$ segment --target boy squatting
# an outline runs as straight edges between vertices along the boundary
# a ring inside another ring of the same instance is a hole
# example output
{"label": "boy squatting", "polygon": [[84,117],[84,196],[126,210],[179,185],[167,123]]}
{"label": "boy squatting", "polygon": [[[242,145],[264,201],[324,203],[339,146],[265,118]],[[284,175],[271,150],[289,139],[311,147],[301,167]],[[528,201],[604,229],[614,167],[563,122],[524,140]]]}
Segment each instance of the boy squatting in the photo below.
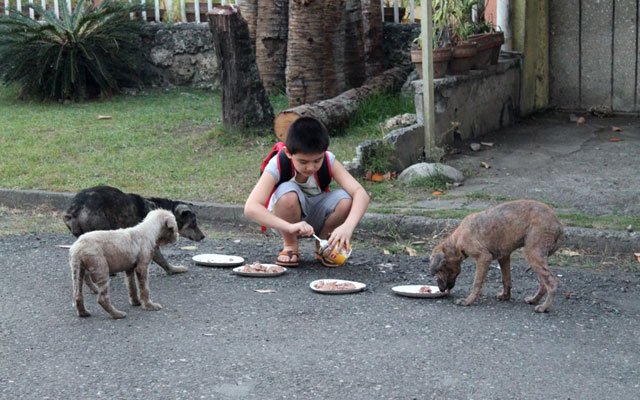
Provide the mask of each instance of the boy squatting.
{"label": "boy squatting", "polygon": [[[292,123],[288,130],[284,148],[280,152],[285,154],[286,158],[278,154],[272,157],[245,203],[244,212],[246,217],[266,227],[276,229],[283,237],[283,248],[278,255],[275,264],[287,267],[298,267],[300,259],[298,237],[309,237],[316,233],[320,238],[328,240],[330,246],[349,246],[351,237],[355,228],[365,213],[369,203],[369,196],[362,186],[343,166],[328,149],[330,140],[326,127],[319,121],[310,117],[301,117]],[[327,173],[341,188],[326,192],[327,187],[321,187],[319,176]],[[327,267],[338,266],[316,251],[316,257]],[[281,182],[282,176],[288,173],[286,163],[292,166],[291,179]]]}

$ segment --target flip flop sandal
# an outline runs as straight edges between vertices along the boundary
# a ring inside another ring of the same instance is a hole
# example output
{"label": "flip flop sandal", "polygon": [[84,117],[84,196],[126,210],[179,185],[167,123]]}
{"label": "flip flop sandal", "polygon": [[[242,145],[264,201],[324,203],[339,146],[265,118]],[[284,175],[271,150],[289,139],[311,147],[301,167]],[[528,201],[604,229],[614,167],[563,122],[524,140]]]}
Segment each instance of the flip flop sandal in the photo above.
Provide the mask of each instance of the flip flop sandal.
{"label": "flip flop sandal", "polygon": [[[300,260],[299,252],[297,251],[283,249],[278,255],[278,257],[282,256],[286,256],[289,260],[289,261],[281,261],[276,258],[275,264],[280,266],[287,267],[292,267],[294,268],[299,266],[299,258]],[[294,257],[295,257],[295,261],[291,261]]]}
{"label": "flip flop sandal", "polygon": [[327,259],[320,253],[316,251],[315,254],[315,258],[321,262],[323,266],[330,268],[336,268],[341,266],[337,264],[332,262]]}

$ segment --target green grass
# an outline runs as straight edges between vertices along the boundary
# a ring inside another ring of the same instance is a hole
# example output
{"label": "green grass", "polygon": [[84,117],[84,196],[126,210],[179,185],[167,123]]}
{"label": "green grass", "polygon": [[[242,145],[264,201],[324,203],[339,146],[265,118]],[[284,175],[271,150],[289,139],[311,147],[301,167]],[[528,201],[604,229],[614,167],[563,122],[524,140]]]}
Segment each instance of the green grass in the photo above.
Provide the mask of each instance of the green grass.
{"label": "green grass", "polygon": [[[74,192],[93,185],[106,184],[146,195],[201,201],[243,203],[258,177],[259,165],[276,139],[273,134],[258,136],[226,131],[221,125],[221,94],[189,89],[149,90],[133,95],[115,97],[108,101],[63,104],[18,101],[15,87],[0,86],[0,107],[2,118],[0,130],[0,145],[3,155],[0,161],[0,187]],[[351,124],[332,134],[331,148],[340,160],[352,160],[356,145],[367,138],[380,137],[378,124],[387,118],[402,112],[410,112],[413,106],[404,99],[389,95],[376,97],[355,116]],[[281,95],[271,99],[276,113],[286,108],[286,98]],[[108,115],[112,119],[97,119]]]}
{"label": "green grass", "polygon": [[[221,94],[190,89],[150,90],[133,95],[115,97],[108,101],[63,104],[17,101],[17,89],[0,85],[0,187],[8,189],[35,189],[70,192],[98,184],[106,184],[148,196],[159,196],[178,199],[242,204],[258,178],[259,165],[275,140],[275,135],[256,136],[227,131],[221,126]],[[348,125],[332,133],[331,149],[341,161],[354,159],[356,146],[364,140],[382,138],[380,123],[392,116],[413,111],[413,101],[396,96],[380,95],[364,104]],[[430,197],[433,190],[442,190],[446,185],[446,180],[434,178],[421,180],[409,186],[395,180],[376,183],[360,180],[373,199],[372,212],[403,213],[403,205]],[[640,227],[640,217],[572,215],[558,215],[565,225],[620,230],[629,225]],[[444,210],[422,211],[421,215],[436,218],[462,218],[474,210]],[[467,194],[466,199],[501,201],[511,200],[479,191]],[[286,108],[286,97],[282,95],[271,98],[276,113]],[[112,119],[96,119],[100,114]]]}

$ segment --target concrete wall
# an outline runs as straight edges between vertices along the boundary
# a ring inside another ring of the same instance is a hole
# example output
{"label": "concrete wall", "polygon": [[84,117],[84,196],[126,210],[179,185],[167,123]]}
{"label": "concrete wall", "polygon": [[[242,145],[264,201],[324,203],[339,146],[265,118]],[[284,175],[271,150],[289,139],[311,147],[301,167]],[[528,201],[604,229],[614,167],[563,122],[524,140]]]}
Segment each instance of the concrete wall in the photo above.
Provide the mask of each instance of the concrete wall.
{"label": "concrete wall", "polygon": [[591,0],[550,1],[549,17],[550,32],[550,105],[565,109],[587,109],[594,107],[609,109],[616,112],[640,112],[640,90],[638,68],[638,14],[640,6],[636,0],[619,0],[613,1]]}
{"label": "concrete wall", "polygon": [[[502,57],[498,65],[488,70],[472,70],[469,75],[448,76],[434,81],[436,145],[442,147],[460,141],[478,138],[488,133],[512,124],[518,114],[520,93],[521,59],[518,55],[510,58]],[[365,173],[363,166],[369,154],[375,153],[375,148],[385,143],[391,143],[395,149],[394,170],[399,171],[423,159],[425,146],[423,120],[422,80],[417,80],[412,83],[415,90],[415,101],[418,124],[392,131],[379,140],[363,142],[358,146],[355,159],[347,164],[347,168],[357,174]]]}

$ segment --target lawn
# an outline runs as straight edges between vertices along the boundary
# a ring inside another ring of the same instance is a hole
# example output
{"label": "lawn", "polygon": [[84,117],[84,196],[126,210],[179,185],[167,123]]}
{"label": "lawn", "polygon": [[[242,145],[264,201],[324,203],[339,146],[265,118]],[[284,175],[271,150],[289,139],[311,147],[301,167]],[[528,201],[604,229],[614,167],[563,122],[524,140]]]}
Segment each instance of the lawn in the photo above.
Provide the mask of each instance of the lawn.
{"label": "lawn", "polygon": [[[70,104],[17,101],[17,89],[0,85],[0,188],[7,188],[74,192],[93,185],[106,184],[118,187],[125,191],[183,200],[242,204],[258,177],[259,165],[276,139],[271,131],[259,136],[226,131],[221,124],[221,97],[219,93],[180,88],[168,90],[155,89],[133,94],[117,96],[109,100]],[[354,159],[356,146],[364,140],[381,137],[380,123],[392,116],[414,111],[413,100],[386,94],[369,100],[352,119],[351,125],[332,133],[331,149],[341,161]],[[373,202],[370,212],[406,213],[403,204],[430,196],[431,188],[442,190],[440,182],[425,182],[419,185],[406,186],[396,181],[373,183],[360,180],[372,196]],[[572,214],[559,216],[566,225],[616,229],[638,224],[637,218],[604,216],[598,217]],[[473,210],[450,210],[422,211],[423,216],[438,218],[461,218]],[[271,98],[275,113],[287,107],[284,95]],[[503,201],[508,199],[495,198],[487,200]]]}
{"label": "lawn", "polygon": [[[0,143],[3,155],[0,161],[0,187],[73,192],[93,185],[106,184],[146,195],[198,201],[243,203],[257,178],[260,163],[277,138],[270,132],[259,136],[226,131],[221,124],[221,97],[219,93],[186,89],[156,89],[134,94],[117,96],[109,100],[69,104],[16,101],[16,88],[0,86]],[[371,101],[353,119],[354,123],[338,132],[332,132],[331,148],[340,160],[352,160],[356,145],[366,139],[382,137],[378,124],[388,117],[414,110],[413,102],[394,96],[382,96]],[[402,194],[394,192],[393,185],[375,188],[383,196],[393,198]],[[286,107],[285,96],[271,98],[276,113]]]}

